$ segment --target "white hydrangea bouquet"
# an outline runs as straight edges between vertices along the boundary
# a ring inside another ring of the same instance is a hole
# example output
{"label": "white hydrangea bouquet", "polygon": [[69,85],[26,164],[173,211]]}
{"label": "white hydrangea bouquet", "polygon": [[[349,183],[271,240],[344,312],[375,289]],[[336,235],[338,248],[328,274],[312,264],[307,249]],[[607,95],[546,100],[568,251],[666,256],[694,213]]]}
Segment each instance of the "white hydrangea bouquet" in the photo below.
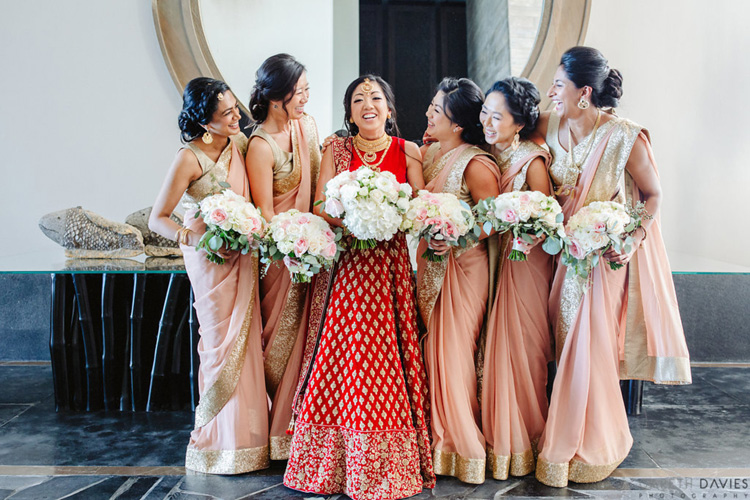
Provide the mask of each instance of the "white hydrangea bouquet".
{"label": "white hydrangea bouquet", "polygon": [[366,167],[361,167],[355,171],[342,172],[326,183],[325,194],[326,198],[324,209],[326,213],[335,218],[343,217],[343,224],[356,239],[351,246],[356,249],[374,248],[377,242],[391,239],[400,228],[404,214],[408,209],[412,191],[411,186],[406,183],[399,183],[394,174],[387,172],[378,172]]}
{"label": "white hydrangea bouquet", "polygon": [[224,264],[225,259],[216,253],[223,247],[229,250],[237,250],[244,254],[255,248],[265,232],[265,222],[257,208],[242,196],[226,188],[223,192],[205,197],[199,204],[199,211],[195,212],[195,218],[202,217],[206,225],[206,230],[196,247],[206,250],[208,260],[217,264]]}
{"label": "white hydrangea bouquet", "polygon": [[[425,190],[419,190],[417,197],[409,201],[409,207],[404,216],[400,229],[411,234],[418,241],[423,238],[429,243],[432,239],[443,241],[453,246],[466,247],[470,240],[477,240],[481,230],[475,223],[474,216],[469,206],[454,195],[449,193],[435,193]],[[442,261],[444,256],[435,254],[434,250],[428,248],[421,257],[434,262]]]}
{"label": "white hydrangea bouquet", "polygon": [[275,215],[271,220],[260,248],[261,262],[265,264],[265,270],[273,261],[282,260],[290,273],[293,283],[309,283],[312,277],[323,269],[330,269],[338,258],[344,249],[340,244],[342,232],[339,228],[332,229],[322,217],[294,209]]}
{"label": "white hydrangea bouquet", "polygon": [[[646,211],[643,203],[639,202],[633,207],[626,207],[619,203],[610,201],[606,202],[594,202],[582,208],[570,218],[566,226],[567,235],[562,256],[562,263],[568,267],[568,272],[587,278],[591,270],[599,264],[601,254],[605,252],[610,248],[614,248],[618,253],[627,253],[631,251],[633,240],[632,235],[636,229],[642,225],[642,221],[651,217]],[[610,268],[614,270],[621,268],[622,264],[609,262]]]}
{"label": "white hydrangea bouquet", "polygon": [[545,236],[542,247],[548,254],[553,255],[559,253],[562,249],[565,230],[563,223],[564,217],[560,206],[556,199],[538,191],[514,191],[479,201],[475,207],[477,223],[481,225],[485,233],[489,233],[493,229],[500,233],[511,232],[513,236],[512,248],[508,258],[513,261],[527,261],[528,248],[524,243],[530,244],[534,241],[532,236],[540,237]]}

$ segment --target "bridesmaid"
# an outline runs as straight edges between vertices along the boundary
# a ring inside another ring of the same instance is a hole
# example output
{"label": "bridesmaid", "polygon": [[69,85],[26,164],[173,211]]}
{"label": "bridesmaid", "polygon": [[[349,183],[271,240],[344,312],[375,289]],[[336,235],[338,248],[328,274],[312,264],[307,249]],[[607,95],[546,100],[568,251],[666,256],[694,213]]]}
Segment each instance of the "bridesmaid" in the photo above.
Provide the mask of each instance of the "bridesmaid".
{"label": "bridesmaid", "polygon": [[[266,59],[256,72],[256,80],[249,106],[253,120],[258,124],[250,137],[246,158],[246,164],[253,200],[268,221],[276,214],[293,209],[310,213],[320,166],[320,154],[317,131],[314,119],[303,111],[309,99],[309,89],[305,67],[288,54],[277,54]],[[274,460],[284,460],[288,458],[291,436],[286,433],[292,417],[292,400],[297,383],[307,327],[309,286],[305,284],[293,284],[286,268],[278,263],[270,266],[260,282],[261,312],[263,324],[264,362],[266,388],[272,402],[270,418],[270,457]]]}
{"label": "bridesmaid", "polygon": [[622,77],[595,48],[575,46],[564,53],[548,93],[554,104],[554,112],[541,115],[539,129],[554,156],[550,171],[566,220],[584,206],[595,201],[615,201],[630,204],[642,201],[653,219],[644,221],[644,227],[636,231],[632,252],[621,255],[609,250],[604,259],[626,265],[615,272],[604,262],[595,268],[587,282],[574,276],[566,276],[567,267],[560,265],[556,269],[550,295],[550,319],[555,334],[558,365],[546,426],[540,441],[536,477],[549,486],[563,487],[569,482],[596,482],[608,477],[627,456],[633,443],[619,386],[619,379],[638,379],[667,384],[686,384],[691,382],[690,365],[670,270],[661,234],[658,213],[661,202],[661,188],[647,130],[612,113],[622,94]]}
{"label": "bridesmaid", "polygon": [[[536,447],[547,417],[547,364],[552,358],[547,306],[552,272],[552,258],[538,246],[528,249],[527,262],[515,262],[507,259],[512,247],[512,235],[506,234],[501,237],[499,266],[495,299],[488,321],[483,370],[482,403],[482,426],[487,445],[488,467],[495,479],[504,480],[510,475],[522,476],[534,471]],[[487,92],[480,116],[484,129],[484,136],[501,169],[501,192],[522,191],[538,191],[550,196],[551,187],[547,169],[550,157],[546,151],[528,138],[535,129],[539,115],[540,92],[526,79],[511,77],[495,83]]]}
{"label": "bridesmaid", "polygon": [[[200,357],[199,382],[200,402],[195,412],[195,425],[186,454],[186,468],[199,472],[217,474],[240,474],[268,467],[268,405],[263,380],[260,305],[257,290],[258,257],[224,249],[218,253],[227,260],[222,266],[209,262],[204,251],[195,248],[206,229],[202,219],[193,217],[203,197],[225,190],[219,183],[228,183],[233,191],[249,199],[249,188],[243,160],[247,142],[239,127],[240,115],[236,98],[225,83],[208,78],[196,78],[188,83],[183,93],[183,108],[178,119],[184,147],[179,150],[154,204],[149,221],[149,228],[162,236],[179,241],[195,298],[194,305],[200,325],[198,352]],[[184,228],[169,218],[181,198],[186,209]]]}
{"label": "bridesmaid", "polygon": [[[466,249],[448,247],[445,243],[435,241],[431,246],[446,258],[440,263],[418,258],[418,303],[422,319],[427,328],[424,355],[430,388],[433,461],[436,474],[453,476],[467,483],[479,484],[484,482],[486,450],[480,422],[475,361],[479,336],[483,325],[490,289],[490,270],[487,244],[483,241]],[[423,171],[428,191],[451,193],[471,206],[482,199],[499,195],[500,173],[493,157],[476,146],[485,142],[479,117],[483,101],[482,90],[469,79],[446,78],[439,85],[426,113],[428,124],[427,132],[436,142],[424,148]],[[426,250],[427,244],[422,240],[418,252],[419,256]]]}

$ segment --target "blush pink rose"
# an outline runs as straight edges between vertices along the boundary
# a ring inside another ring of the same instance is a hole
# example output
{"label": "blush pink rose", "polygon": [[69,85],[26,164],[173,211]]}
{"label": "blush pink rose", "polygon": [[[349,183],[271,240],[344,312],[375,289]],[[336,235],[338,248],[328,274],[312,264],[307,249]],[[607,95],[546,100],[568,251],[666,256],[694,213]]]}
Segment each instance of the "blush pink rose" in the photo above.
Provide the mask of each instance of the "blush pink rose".
{"label": "blush pink rose", "polygon": [[530,201],[530,197],[528,194],[524,193],[519,196],[519,202],[523,204],[528,204]]}
{"label": "blush pink rose", "polygon": [[322,256],[327,259],[331,259],[335,256],[337,249],[335,242],[332,242],[325,246],[321,252]]}
{"label": "blush pink rose", "polygon": [[607,228],[606,224],[603,222],[598,222],[593,225],[593,232],[601,234],[605,233]]}
{"label": "blush pink rose", "polygon": [[294,247],[294,252],[297,257],[299,257],[305,253],[309,247],[309,244],[305,238],[301,238],[295,242]]}
{"label": "blush pink rose", "polygon": [[428,216],[428,212],[426,208],[419,208],[416,212],[416,220],[421,222],[425,220]]}
{"label": "blush pink rose", "polygon": [[220,208],[215,208],[211,213],[209,217],[212,223],[219,224],[223,222],[227,219],[228,215],[224,209]]}
{"label": "blush pink rose", "polygon": [[501,220],[507,223],[517,223],[519,220],[518,214],[512,209],[506,209],[501,212],[500,217]]}
{"label": "blush pink rose", "polygon": [[335,217],[339,217],[344,212],[344,208],[342,204],[339,200],[332,198],[328,198],[325,203],[325,210],[330,216]]}
{"label": "blush pink rose", "polygon": [[440,231],[446,240],[455,240],[458,236],[458,229],[453,223],[449,221],[445,221]]}
{"label": "blush pink rose", "polygon": [[310,220],[309,217],[303,214],[303,215],[298,216],[297,221],[298,225],[299,223],[300,225],[309,223]]}
{"label": "blush pink rose", "polygon": [[586,255],[583,249],[579,243],[575,239],[571,239],[570,242],[569,249],[570,255],[579,260],[585,259]]}

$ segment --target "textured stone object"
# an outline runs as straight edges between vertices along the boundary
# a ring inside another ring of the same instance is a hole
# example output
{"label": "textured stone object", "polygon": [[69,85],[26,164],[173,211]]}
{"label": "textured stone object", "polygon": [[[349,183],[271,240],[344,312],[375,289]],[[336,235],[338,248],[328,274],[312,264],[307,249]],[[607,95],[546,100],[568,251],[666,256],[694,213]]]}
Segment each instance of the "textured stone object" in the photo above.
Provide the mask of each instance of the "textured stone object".
{"label": "textured stone object", "polygon": [[115,258],[132,257],[143,253],[144,249],[143,237],[140,231],[133,226],[109,220],[93,212],[86,210],[79,206],[47,214],[39,220],[39,226],[46,236],[65,248],[65,255],[69,258]]}
{"label": "textured stone object", "polygon": [[[145,246],[145,252],[147,256],[159,257],[182,256],[182,253],[177,242],[157,234],[150,230],[148,226],[148,220],[153,207],[148,207],[131,214],[126,217],[125,222],[135,227],[142,233]],[[173,213],[170,218],[182,227],[183,219],[179,214]]]}

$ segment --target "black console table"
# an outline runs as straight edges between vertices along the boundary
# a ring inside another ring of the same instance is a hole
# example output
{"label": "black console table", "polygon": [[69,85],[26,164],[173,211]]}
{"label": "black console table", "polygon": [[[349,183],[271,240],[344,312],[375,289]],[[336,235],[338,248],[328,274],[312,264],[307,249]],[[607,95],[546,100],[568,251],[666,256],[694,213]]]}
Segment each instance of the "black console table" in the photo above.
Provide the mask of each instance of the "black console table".
{"label": "black console table", "polygon": [[[193,307],[192,291],[181,260],[156,259],[140,257],[135,259],[72,259],[63,262],[61,249],[57,249],[54,257],[33,255],[14,263],[13,269],[0,269],[0,272],[29,273],[43,273],[51,275],[50,351],[57,410],[90,411],[106,410],[125,411],[145,411],[195,409],[198,402],[198,323]],[[628,414],[637,415],[641,413],[643,381],[622,381],[621,390]]]}

